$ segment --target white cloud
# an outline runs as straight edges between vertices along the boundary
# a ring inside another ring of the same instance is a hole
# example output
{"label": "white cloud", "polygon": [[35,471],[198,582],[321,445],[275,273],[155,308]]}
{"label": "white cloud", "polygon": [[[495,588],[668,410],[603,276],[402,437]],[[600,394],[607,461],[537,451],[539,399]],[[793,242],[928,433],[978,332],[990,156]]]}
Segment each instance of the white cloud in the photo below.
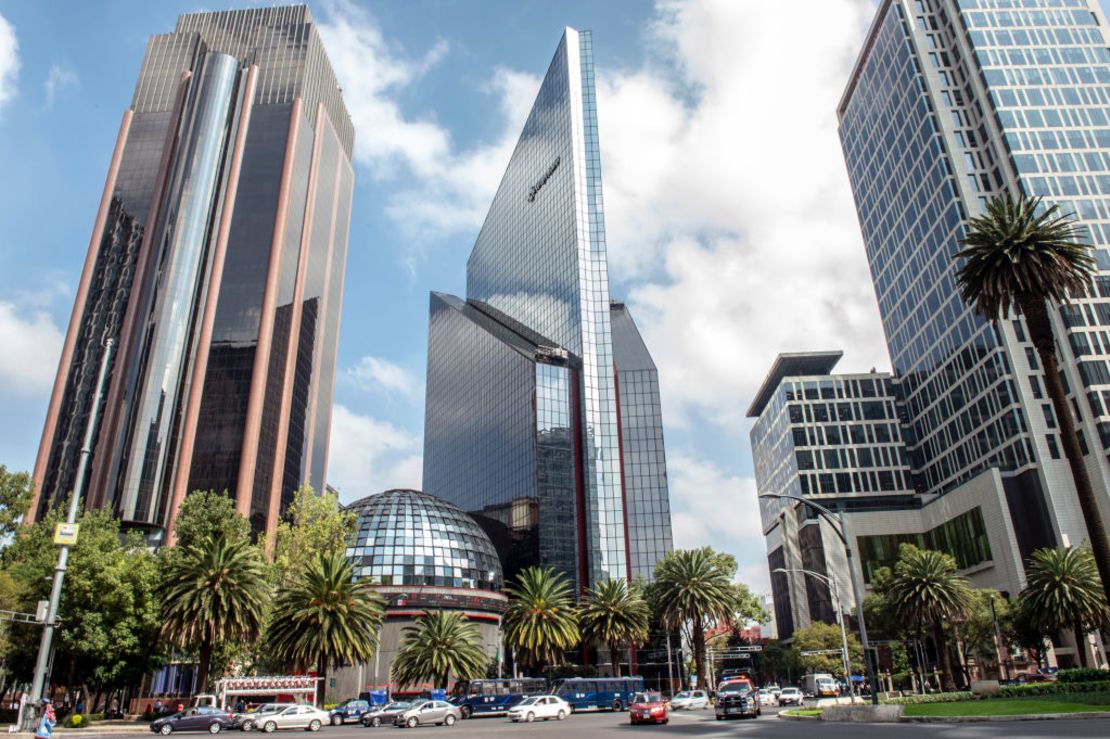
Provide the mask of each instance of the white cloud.
{"label": "white cloud", "polygon": [[757,593],[770,589],[754,478],[731,475],[711,462],[680,452],[668,454],[667,463],[674,546],[680,550],[708,545],[735,555],[739,564],[738,577]]}
{"label": "white cloud", "polygon": [[651,37],[657,53],[643,69],[614,73],[601,70],[598,93],[610,259],[615,276],[632,282],[628,296],[659,367],[670,421],[689,420],[694,412],[730,429],[742,428],[745,408],[777,351],[841,348],[857,369],[887,363],[878,314],[837,135],[835,109],[874,8],[870,0],[809,0],[803,3],[739,3],[722,0],[659,3]]}
{"label": "white cloud", "polygon": [[16,82],[20,65],[20,60],[18,50],[18,41],[14,26],[0,14],[0,110],[17,93]]}
{"label": "white cloud", "polygon": [[68,67],[60,64],[53,64],[50,69],[44,85],[45,90],[46,108],[48,109],[52,108],[57,95],[61,89],[66,87],[75,86],[79,83],[79,79],[76,73]]}
{"label": "white cloud", "polygon": [[335,0],[327,5],[327,16],[320,29],[357,131],[355,159],[376,177],[384,179],[405,175],[407,181],[387,200],[386,211],[414,243],[427,236],[477,231],[540,84],[536,76],[499,68],[479,91],[496,97],[504,126],[495,140],[461,151],[451,139],[449,131],[428,114],[421,117],[407,117],[394,98],[399,91],[416,81],[449,53],[449,46],[441,40],[421,58],[407,58],[387,42],[375,19],[365,10],[345,0]]}
{"label": "white cloud", "polygon": [[329,452],[328,483],[339,490],[344,503],[391,488],[407,488],[420,489],[422,472],[421,451],[421,438],[391,424],[353,411],[343,405],[336,404],[333,409]]}
{"label": "white cloud", "polygon": [[346,374],[362,387],[369,389],[383,389],[390,393],[396,393],[408,398],[417,398],[421,393],[421,387],[416,377],[409,371],[387,360],[368,355],[361,358],[356,365],[346,370]]}
{"label": "white cloud", "polygon": [[47,312],[38,310],[28,314],[9,302],[0,301],[0,359],[0,396],[31,396],[50,392],[56,373],[64,337]]}

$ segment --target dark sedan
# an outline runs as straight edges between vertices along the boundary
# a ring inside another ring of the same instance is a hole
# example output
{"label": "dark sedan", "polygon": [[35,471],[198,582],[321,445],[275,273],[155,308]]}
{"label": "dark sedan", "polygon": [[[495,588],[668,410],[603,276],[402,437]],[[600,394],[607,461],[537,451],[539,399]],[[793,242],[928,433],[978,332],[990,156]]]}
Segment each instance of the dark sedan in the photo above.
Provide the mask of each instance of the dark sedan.
{"label": "dark sedan", "polygon": [[234,725],[234,718],[229,714],[213,707],[203,706],[196,706],[158,719],[151,723],[150,731],[164,735],[168,735],[175,732],[186,731],[205,731],[215,734]]}
{"label": "dark sedan", "polygon": [[360,722],[363,726],[370,727],[377,727],[383,724],[392,724],[397,717],[412,707],[412,703],[408,702],[392,702],[382,706],[373,706],[361,716]]}

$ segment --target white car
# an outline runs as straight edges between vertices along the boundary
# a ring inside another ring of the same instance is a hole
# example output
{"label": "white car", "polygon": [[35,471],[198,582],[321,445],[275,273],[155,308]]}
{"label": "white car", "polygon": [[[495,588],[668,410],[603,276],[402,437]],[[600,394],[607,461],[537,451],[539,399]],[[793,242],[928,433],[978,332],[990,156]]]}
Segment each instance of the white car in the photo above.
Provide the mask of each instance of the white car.
{"label": "white car", "polygon": [[795,705],[799,706],[803,705],[803,695],[800,689],[796,687],[789,687],[782,689],[778,698],[778,706]]}
{"label": "white car", "polygon": [[758,697],[761,705],[774,705],[777,701],[775,694],[770,690],[766,688],[762,688],[758,690]]}
{"label": "white car", "polygon": [[271,733],[279,729],[302,729],[308,731],[317,731],[324,725],[330,723],[330,714],[311,705],[303,704],[296,704],[269,715],[257,717],[253,727],[266,733]]}
{"label": "white car", "polygon": [[560,697],[552,695],[530,696],[509,709],[507,716],[512,722],[532,722],[537,719],[548,720],[553,718],[561,721],[572,713],[572,707]]}
{"label": "white car", "polygon": [[709,707],[709,699],[707,693],[701,690],[681,691],[673,697],[671,701],[671,706],[672,710],[683,710],[706,709]]}
{"label": "white car", "polygon": [[768,691],[777,699],[782,690],[782,689],[779,685],[775,683],[770,683],[772,684],[766,685],[764,689]]}

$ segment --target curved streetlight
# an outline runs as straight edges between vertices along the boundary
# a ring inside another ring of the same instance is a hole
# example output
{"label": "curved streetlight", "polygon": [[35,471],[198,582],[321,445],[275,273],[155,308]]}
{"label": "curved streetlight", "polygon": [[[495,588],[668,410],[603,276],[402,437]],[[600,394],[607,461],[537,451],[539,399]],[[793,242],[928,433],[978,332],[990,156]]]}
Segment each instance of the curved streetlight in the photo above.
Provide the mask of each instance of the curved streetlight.
{"label": "curved streetlight", "polygon": [[771,572],[780,572],[785,574],[794,573],[799,573],[813,577],[825,583],[829,589],[835,604],[837,619],[841,634],[842,646],[842,660],[844,673],[848,684],[849,695],[852,703],[855,703],[856,696],[852,682],[852,675],[850,665],[848,645],[843,613],[843,606],[835,580],[817,572],[802,568],[774,568]]}
{"label": "curved streetlight", "polygon": [[875,667],[871,659],[870,646],[865,623],[863,603],[853,564],[853,548],[847,535],[846,525],[842,511],[834,512],[823,506],[799,495],[776,493],[764,493],[758,495],[759,498],[796,500],[812,508],[828,521],[845,547],[847,564],[855,602],[861,642],[864,652],[864,660],[871,688],[871,704],[878,705],[878,683]]}

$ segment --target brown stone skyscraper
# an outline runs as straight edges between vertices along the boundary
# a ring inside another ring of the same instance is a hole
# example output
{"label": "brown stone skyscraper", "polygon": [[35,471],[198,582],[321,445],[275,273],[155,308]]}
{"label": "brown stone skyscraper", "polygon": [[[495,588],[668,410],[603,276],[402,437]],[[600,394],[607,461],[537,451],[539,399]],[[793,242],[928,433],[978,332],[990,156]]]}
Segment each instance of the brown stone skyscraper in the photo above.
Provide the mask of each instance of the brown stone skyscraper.
{"label": "brown stone skyscraper", "polygon": [[98,422],[86,486],[85,507],[107,507],[126,524],[145,529],[156,542],[170,529],[183,495],[194,489],[226,490],[257,531],[271,533],[292,492],[305,481],[323,489],[353,182],[353,129],[332,69],[307,8],[298,6],[182,15],[174,32],[150,38],[130,109],[124,113],[72,313],[34,471],[35,496],[30,515],[38,518],[74,489],[77,464],[105,339],[116,340],[104,409]]}

